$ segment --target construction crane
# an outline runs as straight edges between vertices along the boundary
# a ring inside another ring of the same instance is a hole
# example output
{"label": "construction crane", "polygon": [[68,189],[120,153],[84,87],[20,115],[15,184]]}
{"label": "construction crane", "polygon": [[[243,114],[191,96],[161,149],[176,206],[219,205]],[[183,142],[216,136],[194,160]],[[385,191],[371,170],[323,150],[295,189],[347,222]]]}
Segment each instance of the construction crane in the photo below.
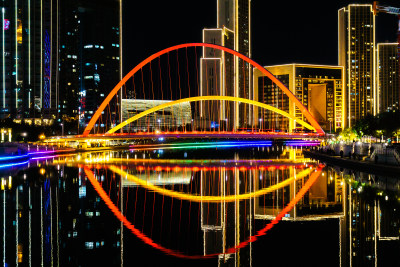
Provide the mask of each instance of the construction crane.
{"label": "construction crane", "polygon": [[[373,4],[373,9],[374,15],[377,15],[379,13],[384,13],[396,15],[398,16],[398,24],[397,39],[399,49],[400,47],[400,8],[387,6],[380,5],[378,1],[374,1]],[[400,53],[400,50],[399,51]]]}

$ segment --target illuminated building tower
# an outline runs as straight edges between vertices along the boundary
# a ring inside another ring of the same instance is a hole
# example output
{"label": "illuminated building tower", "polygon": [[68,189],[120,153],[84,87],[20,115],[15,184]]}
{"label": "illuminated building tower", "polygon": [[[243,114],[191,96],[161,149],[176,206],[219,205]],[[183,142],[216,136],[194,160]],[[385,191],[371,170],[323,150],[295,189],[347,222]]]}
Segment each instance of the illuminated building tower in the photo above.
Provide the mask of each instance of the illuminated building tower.
{"label": "illuminated building tower", "polygon": [[[254,234],[254,215],[256,198],[250,198],[241,201],[237,200],[230,202],[222,201],[218,203],[212,203],[202,202],[200,207],[201,221],[201,230],[203,231],[204,249],[204,255],[218,254],[218,266],[251,266],[253,249],[251,243],[239,250],[233,251],[228,250],[240,246],[241,242],[245,241]],[[201,172],[201,195],[210,196],[208,195],[226,197],[234,194],[239,195],[247,193],[251,193],[255,191],[254,182],[256,180],[254,175],[255,171],[243,172],[237,168],[229,169],[222,168],[212,172]],[[238,160],[238,155],[234,157]]]}
{"label": "illuminated building tower", "polygon": [[351,127],[355,122],[369,114],[375,115],[377,111],[376,99],[375,76],[375,65],[376,65],[374,53],[375,45],[375,17],[372,6],[367,4],[364,5],[352,4],[343,8],[338,11],[338,43],[339,53],[338,55],[339,65],[345,68],[344,82],[346,86],[345,95],[346,118],[348,118],[347,127]]}
{"label": "illuminated building tower", "polygon": [[[339,66],[314,65],[300,64],[288,64],[286,65],[270,66],[264,67],[269,71],[283,83],[302,103],[310,112],[325,131],[333,132],[344,127],[345,119],[344,113],[343,82],[343,67]],[[253,78],[255,96],[255,100],[270,105],[293,115],[300,120],[307,120],[289,97],[268,78],[262,74],[259,70],[254,69]],[[302,130],[301,126],[294,121],[290,122],[289,119],[267,110],[262,110],[258,109],[256,113],[258,118],[258,122],[260,129],[267,130],[290,131],[295,129]]]}
{"label": "illuminated building tower", "polygon": [[[201,95],[208,95],[213,94],[240,97],[249,99],[253,99],[252,87],[251,83],[252,69],[249,64],[238,58],[223,52],[208,48],[204,48],[201,63]],[[217,25],[216,29],[205,29],[203,32],[203,42],[221,45],[233,49],[246,56],[251,58],[250,33],[250,22],[251,2],[248,0],[217,0]],[[246,127],[252,121],[252,109],[244,105],[223,103],[218,112],[221,121],[225,120],[228,128],[233,129],[241,127]]]}
{"label": "illuminated building tower", "polygon": [[58,0],[23,0],[9,1],[1,0],[0,4],[2,16],[1,50],[1,65],[0,116],[13,118],[34,117],[56,118],[58,95],[57,81],[58,69],[58,50],[59,44],[58,37],[59,31]]}
{"label": "illuminated building tower", "polygon": [[378,108],[377,112],[381,113],[386,111],[397,110],[399,109],[400,93],[399,72],[398,43],[381,43],[377,45],[377,81],[378,100]]}
{"label": "illuminated building tower", "polygon": [[[201,88],[200,95],[212,95],[235,96],[234,56],[219,50],[208,48],[203,48],[203,55],[200,62],[201,74],[201,81],[200,79]],[[206,122],[208,127],[211,127],[212,122],[219,123],[221,127],[226,127],[229,129],[234,129],[238,122],[235,123],[235,104],[223,101],[221,101],[221,106],[213,102],[207,103],[203,103],[201,114],[212,114],[207,116],[210,122]],[[203,42],[215,44],[234,49],[234,32],[225,27],[218,29],[203,29]]]}

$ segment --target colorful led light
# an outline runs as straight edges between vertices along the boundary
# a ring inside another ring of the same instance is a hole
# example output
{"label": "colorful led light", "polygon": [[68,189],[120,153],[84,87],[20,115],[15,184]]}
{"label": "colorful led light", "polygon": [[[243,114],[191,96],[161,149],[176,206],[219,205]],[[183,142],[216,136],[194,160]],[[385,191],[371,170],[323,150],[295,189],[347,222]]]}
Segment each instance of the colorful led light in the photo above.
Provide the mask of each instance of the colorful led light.
{"label": "colorful led light", "polygon": [[15,163],[5,164],[0,165],[0,168],[5,168],[9,167],[18,166],[26,164],[30,163],[29,162],[29,160],[27,161]]}
{"label": "colorful led light", "polygon": [[244,103],[249,104],[272,111],[293,120],[302,125],[306,128],[310,130],[316,131],[316,128],[309,124],[291,115],[290,114],[272,106],[256,101],[238,97],[226,96],[221,96],[215,95],[217,96],[203,96],[191,97],[177,100],[165,103],[146,110],[134,116],[119,124],[113,128],[108,131],[107,134],[113,133],[125,126],[147,115],[166,108],[181,104],[181,103],[194,102],[209,100],[215,100],[230,101],[238,103]]}
{"label": "colorful led light", "polygon": [[[134,235],[147,244],[169,255],[181,258],[192,259],[198,259],[215,257],[220,255],[219,253],[204,255],[185,255],[178,251],[166,248],[163,246],[156,243],[150,238],[139,230],[124,216],[116,205],[112,201],[95,177],[93,172],[89,168],[88,166],[83,166],[85,173],[95,190],[114,214]],[[226,250],[226,254],[234,253],[239,249],[245,247],[251,242],[257,241],[257,237],[264,235],[288,213],[294,206],[304,195],[309,189],[319,176],[323,165],[320,165],[315,172],[313,172],[308,180],[292,200],[276,217],[273,221],[258,232],[255,236],[251,236],[246,240],[233,247]]]}
{"label": "colorful led light", "polygon": [[27,158],[29,156],[26,154],[24,155],[18,155],[12,156],[0,157],[0,161],[12,160],[17,159],[23,158]]}
{"label": "colorful led light", "polygon": [[300,179],[305,177],[311,173],[312,169],[307,168],[307,169],[299,173],[293,177],[291,177],[281,182],[266,188],[261,189],[255,192],[247,193],[238,195],[220,196],[196,196],[159,187],[147,181],[141,179],[134,175],[128,173],[115,166],[109,166],[108,168],[113,172],[118,174],[122,177],[134,182],[142,187],[154,192],[167,196],[174,198],[178,198],[184,200],[196,202],[214,202],[218,203],[222,201],[229,202],[243,200],[264,195],[288,185],[296,179]]}
{"label": "colorful led light", "polygon": [[133,69],[114,87],[104,100],[95,113],[92,118],[89,122],[82,135],[87,136],[90,132],[103,111],[112,99],[128,80],[138,71],[144,66],[162,55],[178,49],[192,47],[206,47],[221,50],[228,53],[240,58],[244,61],[248,63],[259,70],[279,87],[299,109],[304,115],[310,123],[315,129],[317,133],[323,135],[325,134],[321,127],[304,105],[300,102],[290,90],[280,81],[268,71],[256,62],[234,50],[230,49],[226,47],[212,44],[200,43],[188,43],[170,47],[156,53],[144,60],[140,63]]}

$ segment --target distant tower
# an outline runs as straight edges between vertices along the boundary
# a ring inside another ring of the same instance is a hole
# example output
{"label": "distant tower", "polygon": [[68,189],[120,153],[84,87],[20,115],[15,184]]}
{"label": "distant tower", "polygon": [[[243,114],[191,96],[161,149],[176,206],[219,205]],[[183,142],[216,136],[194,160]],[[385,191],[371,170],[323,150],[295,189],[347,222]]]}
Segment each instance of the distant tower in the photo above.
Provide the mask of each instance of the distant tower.
{"label": "distant tower", "polygon": [[377,80],[378,102],[378,111],[379,113],[387,111],[399,110],[400,92],[399,72],[398,43],[381,43],[377,45]]}
{"label": "distant tower", "polygon": [[345,72],[344,78],[345,88],[345,104],[348,121],[345,126],[350,127],[358,120],[369,114],[375,115],[377,112],[377,97],[375,83],[375,71],[376,62],[374,53],[375,45],[375,17],[372,6],[368,4],[352,4],[343,8],[338,11],[338,29],[339,65],[344,66]]}
{"label": "distant tower", "polygon": [[[248,63],[227,53],[204,47],[201,62],[202,75],[201,73],[201,95],[208,95],[213,94],[240,97],[249,99],[253,99],[252,84],[252,69]],[[212,43],[230,48],[248,57],[251,57],[250,34],[250,10],[251,0],[217,0],[217,29],[205,29],[203,32],[203,42],[208,43]],[[220,123],[225,123],[229,129],[236,129],[242,127],[246,127],[252,121],[252,110],[250,106],[247,110],[244,105],[224,103],[217,111],[214,110],[218,107],[212,107],[213,111],[219,114]]]}

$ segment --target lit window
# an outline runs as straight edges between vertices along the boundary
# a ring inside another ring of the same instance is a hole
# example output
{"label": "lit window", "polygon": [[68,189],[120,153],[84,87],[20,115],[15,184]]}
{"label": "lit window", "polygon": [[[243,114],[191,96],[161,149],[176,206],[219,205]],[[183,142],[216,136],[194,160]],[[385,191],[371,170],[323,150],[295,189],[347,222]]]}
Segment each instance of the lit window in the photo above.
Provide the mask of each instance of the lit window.
{"label": "lit window", "polygon": [[85,245],[86,249],[93,249],[94,247],[94,243],[92,242],[85,242]]}
{"label": "lit window", "polygon": [[79,198],[81,198],[86,197],[86,188],[87,187],[83,186],[79,188]]}

